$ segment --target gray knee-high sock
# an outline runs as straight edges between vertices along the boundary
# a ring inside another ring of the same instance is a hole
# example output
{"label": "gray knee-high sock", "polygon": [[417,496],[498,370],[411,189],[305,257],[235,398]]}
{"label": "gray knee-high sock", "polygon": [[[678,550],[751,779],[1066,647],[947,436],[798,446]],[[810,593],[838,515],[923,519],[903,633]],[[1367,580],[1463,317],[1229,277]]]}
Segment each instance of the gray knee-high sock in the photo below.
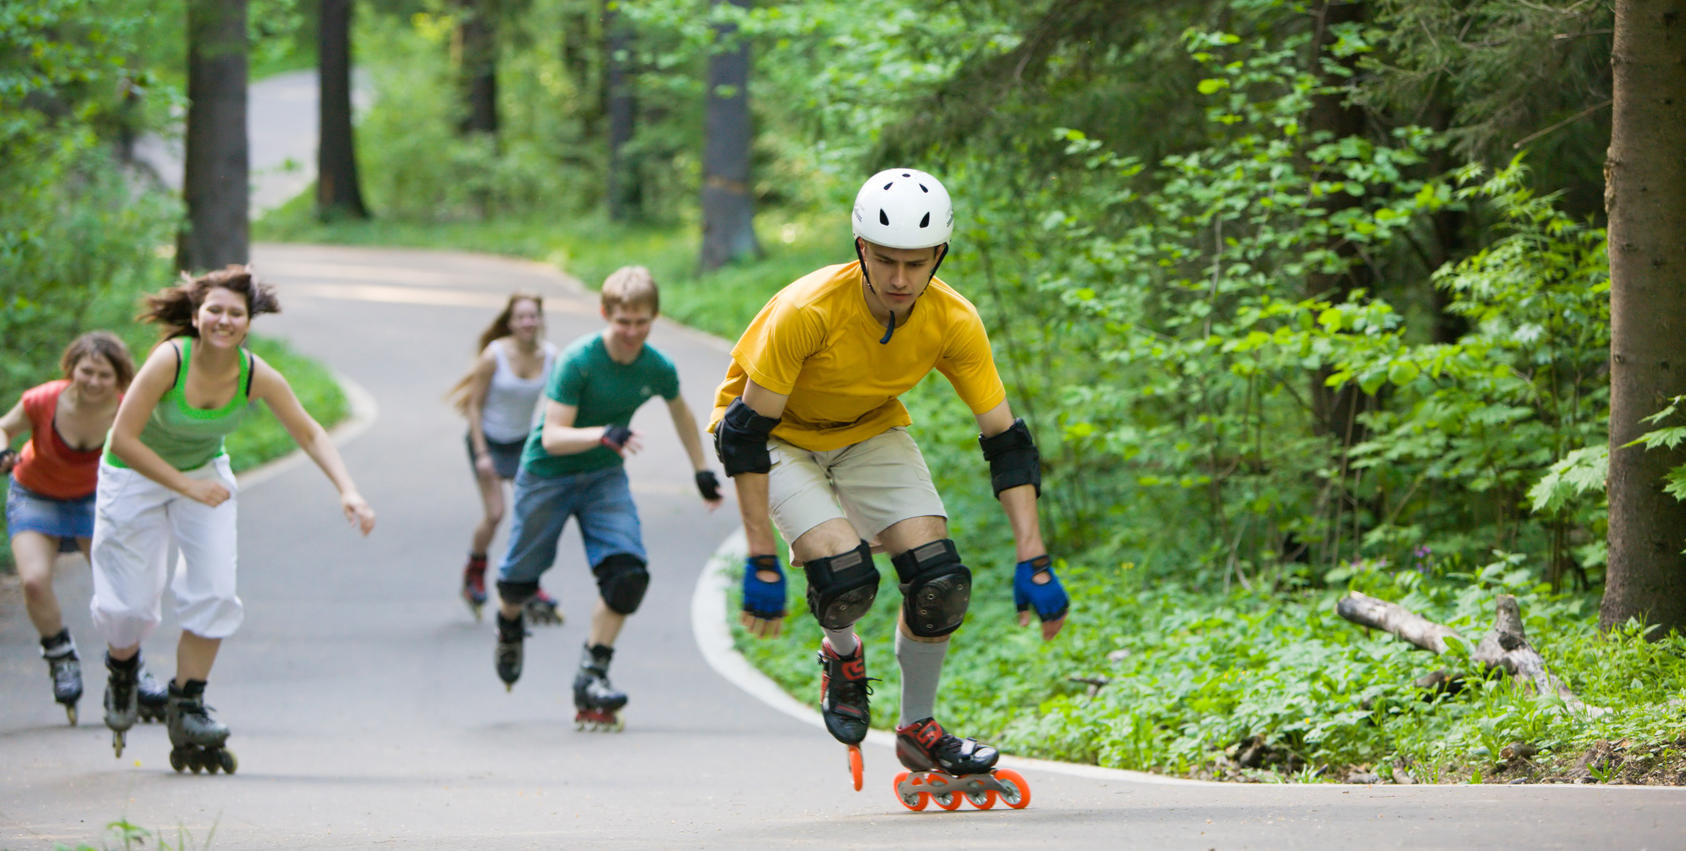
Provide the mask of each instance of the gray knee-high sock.
{"label": "gray knee-high sock", "polygon": [[902,677],[900,714],[897,727],[904,726],[914,721],[934,716],[934,706],[944,659],[949,645],[947,640],[937,643],[928,643],[911,640],[898,629],[895,644],[896,653]]}
{"label": "gray knee-high sock", "polygon": [[848,657],[852,655],[859,643],[851,624],[850,626],[837,630],[822,628],[833,650],[841,657]]}

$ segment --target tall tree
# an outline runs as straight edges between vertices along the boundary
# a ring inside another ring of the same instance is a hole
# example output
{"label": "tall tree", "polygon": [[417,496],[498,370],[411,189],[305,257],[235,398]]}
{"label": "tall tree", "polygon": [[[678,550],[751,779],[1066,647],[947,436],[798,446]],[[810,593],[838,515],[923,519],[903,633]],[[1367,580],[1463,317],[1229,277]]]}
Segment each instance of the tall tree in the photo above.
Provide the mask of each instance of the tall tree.
{"label": "tall tree", "polygon": [[717,18],[713,28],[714,43],[708,63],[703,182],[701,194],[702,240],[700,267],[707,272],[739,258],[760,256],[761,251],[753,228],[754,202],[750,181],[753,128],[749,105],[750,48],[734,19],[719,13],[748,8],[749,0],[711,0]]}
{"label": "tall tree", "polygon": [[632,28],[620,15],[615,2],[608,2],[603,16],[608,70],[605,77],[609,138],[609,154],[607,166],[607,195],[609,218],[614,221],[635,221],[643,218],[643,192],[640,158],[632,143],[637,129],[638,103],[633,81],[635,38]]}
{"label": "tall tree", "polygon": [[1644,622],[1686,632],[1686,505],[1663,491],[1667,471],[1686,462],[1686,447],[1668,451],[1627,445],[1650,428],[1641,420],[1661,410],[1669,399],[1686,392],[1686,155],[1686,0],[1616,0],[1613,60],[1614,113],[1606,172],[1606,200],[1611,287],[1611,402],[1610,421],[1608,571],[1600,621],[1606,628],[1635,617]]}
{"label": "tall tree", "polygon": [[183,193],[187,208],[187,222],[178,237],[176,264],[182,270],[201,270],[249,260],[249,144],[247,130],[247,0],[189,0],[187,7],[188,39],[188,100]]}
{"label": "tall tree", "polygon": [[457,0],[458,17],[453,46],[458,69],[458,83],[463,110],[458,130],[465,135],[476,133],[495,135],[499,127],[496,81],[498,0]]}
{"label": "tall tree", "polygon": [[316,210],[319,218],[368,218],[369,214],[361,194],[356,161],[352,120],[350,31],[352,11],[351,0],[321,0],[318,45],[319,69],[319,132]]}

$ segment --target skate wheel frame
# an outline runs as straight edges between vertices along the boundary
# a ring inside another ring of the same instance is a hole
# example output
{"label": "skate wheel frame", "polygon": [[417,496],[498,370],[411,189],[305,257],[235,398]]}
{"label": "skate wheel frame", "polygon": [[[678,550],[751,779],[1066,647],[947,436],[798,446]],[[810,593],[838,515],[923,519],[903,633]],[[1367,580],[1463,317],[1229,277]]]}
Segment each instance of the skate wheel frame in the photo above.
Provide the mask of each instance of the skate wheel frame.
{"label": "skate wheel frame", "polygon": [[1030,786],[1018,772],[1008,769],[998,769],[989,773],[956,776],[937,771],[900,772],[895,778],[893,787],[899,801],[910,810],[922,811],[932,802],[945,811],[955,810],[965,801],[977,809],[991,809],[998,800],[1013,809],[1022,809],[1030,804]]}
{"label": "skate wheel frame", "polygon": [[598,711],[582,710],[576,713],[575,722],[575,731],[594,732],[613,732],[617,733],[623,731],[625,724],[619,710],[613,711]]}

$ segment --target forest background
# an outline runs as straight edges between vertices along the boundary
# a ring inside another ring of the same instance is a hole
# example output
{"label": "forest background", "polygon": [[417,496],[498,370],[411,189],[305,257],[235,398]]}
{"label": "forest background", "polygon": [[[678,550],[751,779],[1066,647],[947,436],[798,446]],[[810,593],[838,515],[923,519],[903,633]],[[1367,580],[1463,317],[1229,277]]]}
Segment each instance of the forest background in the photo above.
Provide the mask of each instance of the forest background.
{"label": "forest background", "polygon": [[[851,260],[846,208],[863,175],[901,163],[936,173],[957,200],[956,238],[941,273],[984,313],[1015,411],[1030,423],[1043,453],[1043,524],[1075,606],[1069,628],[1052,644],[1010,629],[1010,547],[966,411],[939,377],[905,399],[979,588],[950,659],[939,711],[945,722],[1022,754],[1213,778],[1433,782],[1502,779],[1686,783],[1686,646],[1669,584],[1633,617],[1599,609],[1610,581],[1611,282],[1605,169],[1611,148],[1615,9],[1611,3],[1219,0],[1124,5],[1104,0],[783,2],[539,0],[246,0],[238,49],[252,76],[318,65],[318,37],[338,21],[375,98],[356,122],[353,167],[254,225],[256,238],[464,248],[542,258],[592,284],[627,262],[656,270],[666,316],[732,339],[772,292],[815,266]],[[0,399],[52,375],[61,342],[85,327],[117,327],[143,352],[151,334],[128,323],[137,293],[170,279],[193,211],[178,188],[151,184],[127,157],[137,133],[181,133],[191,66],[188,3],[31,0],[0,11],[0,336]],[[1502,594],[1519,600],[1530,641],[1591,712],[1488,673],[1471,652]],[[1461,633],[1438,658],[1340,619],[1334,604],[1352,590],[1400,603]],[[817,633],[795,575],[787,636],[739,646],[794,694],[810,695]],[[1643,451],[1662,457],[1670,512],[1686,494],[1679,396],[1657,402]],[[895,717],[891,592],[861,626],[878,676],[875,717]],[[1664,565],[1680,574],[1686,524],[1676,524]]]}

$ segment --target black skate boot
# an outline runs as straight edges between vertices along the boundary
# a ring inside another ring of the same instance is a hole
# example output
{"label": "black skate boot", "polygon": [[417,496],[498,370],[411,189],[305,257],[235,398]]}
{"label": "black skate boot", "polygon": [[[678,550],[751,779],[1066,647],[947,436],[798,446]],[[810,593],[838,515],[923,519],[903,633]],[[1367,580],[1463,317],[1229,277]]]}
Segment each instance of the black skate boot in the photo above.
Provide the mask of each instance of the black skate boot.
{"label": "black skate boot", "polygon": [[586,730],[619,732],[625,725],[619,713],[628,701],[628,696],[623,692],[614,689],[607,677],[607,672],[613,653],[613,647],[601,645],[587,645],[584,650],[578,672],[573,683],[574,700],[576,708],[576,730]]}
{"label": "black skate boot", "polygon": [[189,680],[179,687],[173,679],[168,686],[166,720],[171,745],[170,764],[177,773],[189,770],[196,774],[203,770],[214,775],[219,770],[232,775],[237,769],[237,761],[233,752],[223,747],[230,733],[228,727],[209,716],[211,708],[202,703],[206,682],[202,680]]}
{"label": "black skate boot", "polygon": [[166,718],[168,695],[168,687],[153,677],[143,661],[137,669],[138,717],[141,722],[164,722]]}
{"label": "black skate boot", "polygon": [[533,624],[542,626],[549,625],[561,626],[564,619],[562,614],[559,610],[557,601],[541,588],[523,605],[524,617]]}
{"label": "black skate boot", "polygon": [[487,564],[485,554],[476,555],[471,554],[464,570],[461,591],[461,596],[472,612],[476,621],[482,620],[482,609],[487,600],[487,593],[485,583],[485,575]]}
{"label": "black skate boot", "polygon": [[865,737],[870,727],[869,696],[871,692],[864,661],[864,646],[856,636],[857,647],[854,653],[847,657],[839,656],[833,649],[829,639],[823,639],[818,658],[822,670],[821,695],[822,716],[828,732],[841,742],[851,746],[858,745]]}
{"label": "black skate boot", "polygon": [[496,616],[498,637],[494,657],[497,674],[506,686],[506,691],[512,690],[513,686],[521,676],[524,652],[523,643],[527,633],[525,629],[522,616],[518,615],[513,619],[507,619],[499,612]]}
{"label": "black skate boot", "polygon": [[79,657],[67,628],[55,635],[41,639],[42,654],[48,665],[53,683],[54,700],[63,705],[70,725],[75,726],[78,722],[77,704],[83,693],[83,687]]}
{"label": "black skate boot", "polygon": [[1015,771],[995,768],[999,755],[996,749],[970,738],[962,739],[947,733],[933,718],[925,718],[897,729],[897,757],[908,769],[895,777],[895,789],[903,805],[913,810],[923,810],[928,803],[934,802],[943,810],[954,810],[965,800],[979,809],[990,809],[998,800],[1017,810],[1027,806],[1030,800],[1030,789],[1024,778]]}
{"label": "black skate boot", "polygon": [[138,713],[137,673],[140,663],[139,653],[127,660],[115,660],[108,652],[105,659],[108,672],[108,679],[104,702],[106,726],[113,731],[114,756],[121,757],[125,744],[126,732],[136,724]]}

